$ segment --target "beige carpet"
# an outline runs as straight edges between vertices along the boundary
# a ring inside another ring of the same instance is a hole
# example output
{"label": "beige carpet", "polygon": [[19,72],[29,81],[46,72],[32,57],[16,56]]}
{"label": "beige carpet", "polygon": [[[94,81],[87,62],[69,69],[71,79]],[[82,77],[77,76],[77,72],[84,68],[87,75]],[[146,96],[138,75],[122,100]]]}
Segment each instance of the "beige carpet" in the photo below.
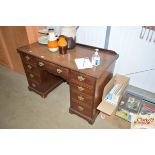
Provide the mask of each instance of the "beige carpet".
{"label": "beige carpet", "polygon": [[[11,128],[12,129],[24,129],[22,128],[29,129],[47,129],[52,128],[61,129],[86,129],[84,128],[90,129],[94,128],[99,129],[107,129],[118,128],[102,119],[99,114],[94,124],[90,125],[87,121],[81,118],[76,115],[69,113],[70,100],[69,91],[69,86],[65,83],[62,84],[53,91],[44,99],[35,93],[28,91],[27,86],[27,82],[26,77],[8,69],[0,65],[0,128],[7,129]],[[146,95],[153,95],[150,97],[154,97],[155,95],[149,93]],[[133,89],[135,87],[129,87]],[[145,91],[141,91],[142,94]]]}

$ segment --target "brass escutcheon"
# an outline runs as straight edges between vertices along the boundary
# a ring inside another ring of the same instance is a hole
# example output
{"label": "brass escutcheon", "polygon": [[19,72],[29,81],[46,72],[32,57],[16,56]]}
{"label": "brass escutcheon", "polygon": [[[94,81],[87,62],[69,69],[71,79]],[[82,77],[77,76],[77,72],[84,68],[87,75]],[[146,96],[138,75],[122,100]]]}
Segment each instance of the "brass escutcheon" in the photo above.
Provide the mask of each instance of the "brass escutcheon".
{"label": "brass escutcheon", "polygon": [[62,73],[62,70],[61,69],[57,69],[57,73],[60,73],[58,74]]}
{"label": "brass escutcheon", "polygon": [[81,111],[85,110],[84,109],[83,107],[79,106],[78,105],[78,110]]}
{"label": "brass escutcheon", "polygon": [[27,54],[27,56],[25,56],[25,58],[27,61],[31,59],[30,58]]}
{"label": "brass escutcheon", "polygon": [[86,79],[84,77],[80,76],[78,76],[78,80],[80,81],[84,81]]}
{"label": "brass escutcheon", "polygon": [[42,62],[40,62],[38,63],[40,67],[44,66],[44,63]]}
{"label": "brass escutcheon", "polygon": [[32,66],[31,65],[27,65],[28,69],[32,69]]}
{"label": "brass escutcheon", "polygon": [[34,75],[32,74],[29,75],[31,76],[29,77],[34,78]]}
{"label": "brass escutcheon", "polygon": [[83,87],[79,86],[78,85],[78,90],[81,91],[85,90],[84,89]]}

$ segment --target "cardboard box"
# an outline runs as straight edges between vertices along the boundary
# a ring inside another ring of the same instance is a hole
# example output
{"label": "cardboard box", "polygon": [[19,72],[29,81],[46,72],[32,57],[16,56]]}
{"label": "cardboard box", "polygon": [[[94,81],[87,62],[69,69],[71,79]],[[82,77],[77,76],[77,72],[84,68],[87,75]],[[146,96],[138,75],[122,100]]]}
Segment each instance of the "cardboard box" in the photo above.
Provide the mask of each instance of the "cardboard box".
{"label": "cardboard box", "polygon": [[[129,83],[129,78],[125,76],[121,75],[118,75],[118,74],[114,76],[108,83],[105,87],[104,90],[103,94],[102,101],[97,108],[99,110],[104,113],[109,114],[107,115],[111,115],[116,108],[123,95],[124,92]],[[121,89],[119,93],[118,102],[116,104],[112,104],[106,101],[105,99],[109,91],[113,88],[116,83],[122,84],[122,85]]]}

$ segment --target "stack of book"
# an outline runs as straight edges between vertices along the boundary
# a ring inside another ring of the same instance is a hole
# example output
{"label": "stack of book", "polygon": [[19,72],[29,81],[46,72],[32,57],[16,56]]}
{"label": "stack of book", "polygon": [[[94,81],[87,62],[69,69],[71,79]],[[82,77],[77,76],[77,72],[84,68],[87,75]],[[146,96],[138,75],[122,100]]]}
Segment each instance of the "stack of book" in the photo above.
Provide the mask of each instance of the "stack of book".
{"label": "stack of book", "polygon": [[140,111],[140,114],[144,115],[149,114],[155,114],[155,103],[152,102],[145,99],[143,99],[142,102],[142,107]]}
{"label": "stack of book", "polygon": [[152,103],[154,102],[148,100],[137,94],[127,91],[126,91],[121,100],[116,111],[116,115],[130,122],[132,122],[134,118],[134,115],[146,115],[146,114],[148,115],[155,114],[155,103]]}

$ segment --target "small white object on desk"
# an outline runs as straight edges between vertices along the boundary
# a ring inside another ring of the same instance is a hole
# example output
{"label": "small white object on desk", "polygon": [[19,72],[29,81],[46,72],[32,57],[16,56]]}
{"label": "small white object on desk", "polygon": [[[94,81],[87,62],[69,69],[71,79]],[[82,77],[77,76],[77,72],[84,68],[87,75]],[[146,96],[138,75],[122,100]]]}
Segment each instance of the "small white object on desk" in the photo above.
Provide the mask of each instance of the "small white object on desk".
{"label": "small white object on desk", "polygon": [[90,60],[88,59],[90,58],[77,58],[79,59],[75,59],[75,63],[76,63],[78,69],[82,69],[91,68],[93,67]]}

